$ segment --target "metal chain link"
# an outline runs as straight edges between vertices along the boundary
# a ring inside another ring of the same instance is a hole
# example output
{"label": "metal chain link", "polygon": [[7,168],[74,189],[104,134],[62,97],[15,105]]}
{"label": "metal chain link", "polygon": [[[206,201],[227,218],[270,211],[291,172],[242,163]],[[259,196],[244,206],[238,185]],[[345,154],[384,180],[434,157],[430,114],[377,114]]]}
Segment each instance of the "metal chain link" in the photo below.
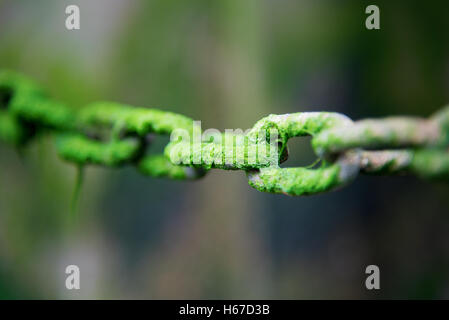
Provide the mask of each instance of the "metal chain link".
{"label": "metal chain link", "polygon": [[[309,112],[280,115],[271,115],[260,120],[246,133],[216,133],[204,138],[204,134],[190,118],[179,114],[153,109],[139,108],[112,102],[98,102],[89,105],[77,112],[47,96],[37,85],[22,75],[9,71],[0,71],[0,140],[18,147],[23,146],[40,134],[50,132],[55,135],[56,147],[60,157],[79,166],[93,164],[111,167],[134,165],[141,173],[149,176],[176,179],[195,179],[201,177],[210,169],[245,170],[250,185],[260,191],[293,195],[305,195],[328,191],[349,183],[360,173],[387,175],[391,174],[408,173],[427,178],[449,180],[449,106],[427,119],[408,117],[393,117],[382,119],[353,121],[340,113],[318,112]],[[320,162],[318,167],[281,168],[280,164],[288,158],[287,145],[289,138],[312,135],[312,146]],[[163,154],[147,155],[151,135],[171,135],[171,140],[165,148]],[[191,139],[177,139],[180,129]],[[201,137],[199,141],[194,140],[195,133]],[[275,139],[271,139],[273,131]]]}

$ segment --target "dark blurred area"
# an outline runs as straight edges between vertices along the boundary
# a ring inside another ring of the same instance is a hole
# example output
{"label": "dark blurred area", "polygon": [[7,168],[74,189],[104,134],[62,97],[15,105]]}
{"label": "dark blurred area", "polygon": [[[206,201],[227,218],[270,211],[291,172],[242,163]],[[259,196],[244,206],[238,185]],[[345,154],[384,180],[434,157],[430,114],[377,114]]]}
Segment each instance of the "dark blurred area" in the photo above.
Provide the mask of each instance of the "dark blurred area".
{"label": "dark blurred area", "polygon": [[[77,168],[58,159],[50,135],[32,143],[20,155],[8,145],[0,144],[0,298],[177,299],[244,299],[449,298],[449,184],[429,182],[413,177],[383,177],[361,176],[351,185],[330,193],[299,198],[261,193],[248,186],[244,172],[213,171],[194,183],[144,178],[132,167],[117,170],[88,167],[79,202],[79,220],[76,228],[66,227]],[[168,0],[0,1],[0,68],[12,69],[32,77],[54,97],[78,109],[95,100],[107,100],[177,112],[202,121],[202,128],[249,128],[264,115],[306,111],[337,111],[356,119],[404,114],[426,117],[449,102],[449,1],[384,1],[203,0],[181,1]],[[315,159],[308,139],[296,139],[289,144],[291,155],[285,166],[309,165]],[[81,290],[68,291],[64,286],[66,265],[77,264],[81,271]],[[80,5],[81,30],[69,31],[65,28],[65,7],[70,4]],[[365,267],[371,264],[380,266],[381,290],[368,291],[365,287]],[[370,3],[380,7],[381,30],[365,29],[365,9]]]}

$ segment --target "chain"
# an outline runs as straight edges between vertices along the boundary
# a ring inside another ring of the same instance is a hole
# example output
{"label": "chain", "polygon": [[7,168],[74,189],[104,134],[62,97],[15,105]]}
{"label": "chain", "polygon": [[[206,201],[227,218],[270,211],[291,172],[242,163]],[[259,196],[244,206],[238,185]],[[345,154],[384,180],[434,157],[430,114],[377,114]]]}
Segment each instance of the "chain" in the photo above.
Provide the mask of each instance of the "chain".
{"label": "chain", "polygon": [[[191,119],[182,115],[160,110],[134,107],[112,102],[99,102],[88,105],[77,112],[65,105],[52,99],[33,82],[22,75],[9,71],[0,71],[0,140],[20,149],[39,135],[49,132],[54,134],[56,149],[60,157],[81,167],[92,164],[110,167],[133,165],[144,175],[184,180],[200,178],[212,169],[245,170],[250,185],[260,191],[293,195],[305,195],[328,191],[344,185],[355,179],[359,173],[388,175],[405,173],[414,174],[423,178],[449,180],[449,106],[427,119],[408,117],[391,117],[382,119],[353,121],[343,114],[326,112],[309,112],[280,115],[270,115],[260,120],[246,133],[204,131]],[[302,136],[312,136],[311,144],[319,160],[311,167],[280,168],[280,164],[288,158],[287,140]],[[154,135],[170,135],[171,137],[162,154],[147,154]]]}

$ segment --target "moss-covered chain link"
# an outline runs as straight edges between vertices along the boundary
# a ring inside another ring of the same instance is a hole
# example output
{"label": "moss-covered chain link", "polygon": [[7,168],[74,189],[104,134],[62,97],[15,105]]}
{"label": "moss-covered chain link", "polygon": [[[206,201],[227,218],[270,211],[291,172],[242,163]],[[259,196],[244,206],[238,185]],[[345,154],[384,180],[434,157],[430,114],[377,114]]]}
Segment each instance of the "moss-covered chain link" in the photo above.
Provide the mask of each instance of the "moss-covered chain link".
{"label": "moss-covered chain link", "polygon": [[0,71],[0,139],[16,146],[21,147],[38,133],[50,130],[55,133],[56,145],[59,155],[63,158],[79,165],[94,164],[108,166],[117,166],[128,163],[134,163],[142,173],[152,176],[165,176],[177,179],[193,178],[202,174],[199,170],[172,165],[170,161],[162,154],[156,155],[146,155],[147,134],[151,133],[162,134],[170,134],[173,129],[181,127],[191,130],[193,121],[185,116],[153,109],[138,108],[111,102],[99,102],[89,105],[77,112],[45,95],[33,82],[21,75],[10,71]]}
{"label": "moss-covered chain link", "polygon": [[280,168],[276,166],[272,166],[248,173],[249,183],[258,190],[293,195],[312,194],[330,190],[336,187],[341,186],[353,180],[359,172],[374,174],[385,174],[412,173],[425,178],[449,179],[449,107],[445,107],[429,119],[424,119],[408,117],[393,117],[375,120],[363,120],[354,122],[349,119],[338,114],[326,113],[300,113],[280,116],[272,115],[259,121],[255,126],[277,126],[281,134],[283,148],[290,137],[308,135],[313,136],[312,145],[318,157],[324,160],[322,166],[317,169],[301,168]]}
{"label": "moss-covered chain link", "polygon": [[[352,181],[359,173],[382,174],[411,173],[428,178],[449,179],[449,108],[447,107],[428,119],[400,117],[371,120],[353,121],[342,114],[325,112],[297,113],[282,115],[271,115],[260,120],[246,133],[217,133],[208,135],[196,127],[193,120],[182,115],[154,109],[138,108],[112,102],[96,102],[76,111],[48,97],[39,87],[22,75],[9,71],[0,71],[0,139],[17,147],[23,146],[39,133],[50,132],[55,134],[57,151],[62,158],[80,166],[94,164],[112,167],[128,164],[136,166],[141,173],[151,176],[178,179],[200,178],[210,169],[243,170],[247,173],[249,184],[260,191],[293,195],[313,194],[330,190]],[[287,143],[290,138],[312,135],[312,145],[321,163],[316,167],[281,168],[279,164],[288,158]],[[146,152],[151,134],[172,136],[171,142],[165,147],[163,154],[150,155]],[[175,138],[180,129],[190,137],[201,136],[200,140]],[[277,134],[270,140],[273,131]]]}

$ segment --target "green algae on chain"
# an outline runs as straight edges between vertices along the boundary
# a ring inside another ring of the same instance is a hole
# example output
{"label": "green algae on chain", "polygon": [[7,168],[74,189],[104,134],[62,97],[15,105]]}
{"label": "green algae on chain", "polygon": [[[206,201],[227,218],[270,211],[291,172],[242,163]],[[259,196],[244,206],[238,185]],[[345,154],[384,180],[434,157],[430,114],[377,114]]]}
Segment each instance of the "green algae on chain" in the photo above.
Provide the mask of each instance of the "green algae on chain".
{"label": "green algae on chain", "polygon": [[252,143],[256,139],[260,131],[266,131],[270,128],[275,128],[278,132],[281,141],[280,150],[281,155],[287,147],[287,142],[289,138],[312,135],[313,136],[323,131],[336,127],[343,127],[343,128],[352,124],[352,120],[342,114],[329,112],[301,112],[282,115],[270,115],[258,121],[251,130],[248,135]]}
{"label": "green algae on chain", "polygon": [[445,180],[449,179],[449,149],[444,150],[438,149],[406,149],[402,150],[363,151],[360,151],[360,163],[359,165],[361,172],[370,174],[383,175],[400,174],[411,173],[423,178],[432,179],[438,179]]}
{"label": "green algae on chain", "polygon": [[127,105],[111,102],[97,102],[87,106],[80,111],[79,119],[80,123],[86,126],[101,126],[111,128],[119,124],[124,134],[135,134],[140,136],[144,136],[148,133],[153,132],[159,134],[170,134],[173,130],[181,128],[186,130],[191,131],[193,127],[193,120],[182,115],[170,112],[153,109],[134,107]]}
{"label": "green algae on chain", "polygon": [[31,123],[24,123],[11,111],[11,107],[17,99],[19,97],[27,96],[28,97],[39,97],[43,96],[43,92],[31,81],[27,78],[15,72],[7,70],[0,70],[0,139],[10,144],[17,146],[22,145],[35,135],[35,128],[30,128]]}
{"label": "green algae on chain", "polygon": [[273,167],[259,169],[259,171],[248,171],[248,179],[249,185],[258,190],[263,192],[278,193],[297,196],[314,194],[320,192],[328,191],[338,184],[338,179],[339,167],[335,165],[332,165],[328,167],[318,169],[294,168],[271,168]]}
{"label": "green algae on chain", "polygon": [[[140,149],[128,154],[123,154],[123,158],[119,158],[121,162],[130,162],[137,161],[137,166],[141,173],[151,176],[158,177],[164,176],[169,178],[178,179],[183,179],[199,177],[198,170],[175,166],[162,154],[154,156],[144,156],[141,160],[136,159],[135,155],[143,154],[143,149],[146,144],[142,142],[143,137],[149,133],[166,134],[170,134],[173,130],[184,129],[188,133],[192,132],[194,125],[193,120],[182,115],[155,109],[139,108],[112,102],[97,102],[93,103],[81,110],[78,120],[80,125],[88,131],[106,129],[111,130],[113,140],[119,140],[129,137],[139,137],[140,145]],[[99,143],[92,142],[92,143],[100,148]]]}
{"label": "green algae on chain", "polygon": [[328,153],[334,153],[353,148],[365,148],[369,149],[390,148],[418,147],[439,146],[446,146],[449,142],[449,108],[448,106],[429,119],[425,119],[409,117],[392,117],[380,119],[368,119],[357,121],[352,125],[347,127],[337,127],[324,131],[313,138],[312,144],[317,153],[321,155]]}
{"label": "green algae on chain", "polygon": [[[331,190],[350,182],[359,172],[381,174],[411,173],[423,177],[449,179],[449,107],[444,108],[428,119],[405,117],[394,117],[376,120],[363,120],[354,122],[342,114],[325,112],[297,113],[282,115],[270,115],[258,121],[247,134],[224,133],[219,137],[227,139],[222,143],[212,140],[202,142],[173,140],[166,147],[163,154],[145,156],[144,149],[147,145],[146,135],[150,133],[175,135],[176,129],[182,129],[190,137],[196,133],[193,120],[182,115],[154,109],[137,108],[112,102],[96,102],[77,112],[49,98],[32,81],[14,72],[0,70],[0,139],[20,147],[42,129],[57,133],[57,148],[63,158],[75,163],[80,167],[89,163],[110,166],[129,164],[135,165],[144,174],[159,177],[164,176],[175,179],[199,178],[209,169],[215,168],[247,171],[250,185],[262,191],[295,195],[311,194]],[[322,164],[321,168],[280,168],[279,164],[288,157],[287,142],[291,137],[311,135],[313,148]],[[272,140],[272,131],[277,131],[277,136]],[[185,166],[178,166],[178,160]]]}
{"label": "green algae on chain", "polygon": [[74,111],[68,107],[58,102],[40,97],[28,96],[18,96],[11,105],[11,112],[18,118],[23,121],[30,123],[37,124],[41,127],[46,129],[50,129],[68,131],[76,130],[77,128],[76,115]]}
{"label": "green algae on chain", "polygon": [[213,168],[217,169],[232,170],[245,170],[270,166],[278,164],[279,160],[277,149],[277,145],[272,146],[264,140],[259,139],[257,144],[250,145],[247,135],[225,132],[216,137],[220,139],[207,142],[191,142],[189,138],[188,141],[173,141],[168,144],[164,150],[165,155],[174,165],[184,165],[204,168],[208,170]]}
{"label": "green algae on chain", "polygon": [[409,171],[421,177],[431,179],[445,180],[448,181],[449,179],[449,149],[443,150],[433,149],[425,150],[417,150],[413,153],[413,157],[409,167]]}
{"label": "green algae on chain", "polygon": [[66,160],[80,165],[87,164],[93,164],[109,166],[117,166],[123,164],[138,155],[140,151],[140,142],[133,138],[129,138],[120,140],[112,140],[106,143],[89,139],[82,135],[78,134],[61,134],[56,137],[56,145],[59,155]]}
{"label": "green algae on chain", "polygon": [[340,156],[337,162],[331,164],[323,163],[321,167],[316,169],[305,168],[303,167],[290,168],[270,167],[257,170],[247,171],[249,185],[260,191],[274,193],[280,193],[293,196],[308,195],[329,191],[342,186],[354,180],[359,171],[359,167],[360,155],[358,151],[352,151]]}
{"label": "green algae on chain", "polygon": [[0,70],[0,86],[1,90],[9,92],[9,98],[13,99],[15,95],[21,95],[23,94],[36,96],[45,97],[44,91],[31,80],[23,75],[13,71],[7,70]]}
{"label": "green algae on chain", "polygon": [[[36,129],[42,128],[62,130],[75,130],[75,115],[73,111],[67,107],[59,103],[48,98],[42,90],[30,80],[23,76],[14,72],[8,71],[0,71],[0,103],[2,118],[6,121],[0,137],[4,137],[7,142],[18,145],[22,144],[32,137]],[[31,131],[29,127],[33,127]]]}
{"label": "green algae on chain", "polygon": [[229,170],[246,170],[277,165],[288,157],[287,142],[289,138],[316,134],[323,130],[339,125],[347,125],[353,122],[344,115],[336,113],[303,112],[283,115],[270,115],[258,121],[246,135],[226,132],[217,137],[221,138],[219,142],[215,141],[197,143],[190,140],[181,142],[175,141],[167,145],[165,153],[174,164],[179,164],[204,167],[208,169],[215,168]]}
{"label": "green algae on chain", "polygon": [[172,164],[166,156],[162,154],[152,155],[146,156],[139,161],[138,166],[139,171],[143,174],[154,177],[167,177],[173,179],[181,180],[188,179],[195,179],[201,177],[206,173],[206,169],[199,168],[195,168],[179,166]]}
{"label": "green algae on chain", "polygon": [[442,140],[447,142],[448,145],[449,143],[449,105],[446,106],[435,113],[434,113],[430,119],[438,124],[441,128]]}
{"label": "green algae on chain", "polygon": [[313,135],[325,130],[338,126],[339,127],[351,124],[353,122],[348,117],[340,113],[326,112],[297,112],[299,113],[294,113],[279,115],[272,114],[257,121],[251,130],[248,136],[252,136],[256,133],[262,131],[267,131],[268,128],[274,127],[279,131],[279,135],[285,139],[300,136]]}
{"label": "green algae on chain", "polygon": [[409,167],[412,161],[413,157],[413,150],[382,150],[378,151],[360,151],[360,166],[361,172],[369,174],[374,174],[379,175],[404,173]]}

